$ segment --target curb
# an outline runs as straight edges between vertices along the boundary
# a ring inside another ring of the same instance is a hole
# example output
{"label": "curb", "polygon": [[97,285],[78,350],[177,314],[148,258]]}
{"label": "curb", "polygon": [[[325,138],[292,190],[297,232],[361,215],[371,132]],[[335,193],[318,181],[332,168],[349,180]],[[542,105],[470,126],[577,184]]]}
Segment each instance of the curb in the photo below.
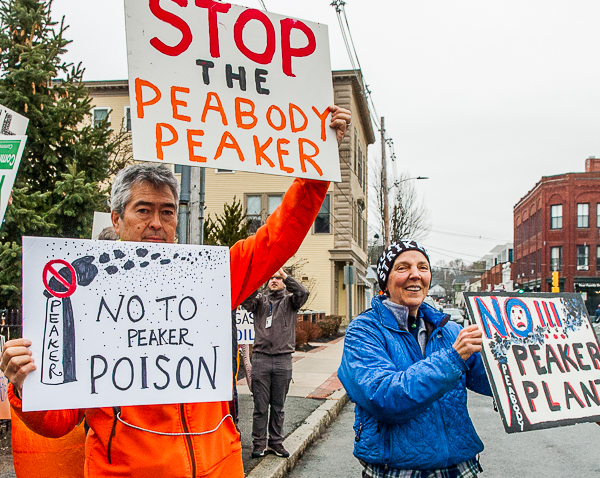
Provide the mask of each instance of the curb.
{"label": "curb", "polygon": [[320,406],[306,419],[304,423],[291,434],[283,443],[285,447],[290,453],[290,457],[286,459],[281,458],[274,455],[269,455],[262,460],[247,476],[247,478],[283,478],[294,468],[308,447],[317,440],[332,421],[336,419],[344,405],[349,401],[347,394],[343,387],[328,397],[325,402]]}

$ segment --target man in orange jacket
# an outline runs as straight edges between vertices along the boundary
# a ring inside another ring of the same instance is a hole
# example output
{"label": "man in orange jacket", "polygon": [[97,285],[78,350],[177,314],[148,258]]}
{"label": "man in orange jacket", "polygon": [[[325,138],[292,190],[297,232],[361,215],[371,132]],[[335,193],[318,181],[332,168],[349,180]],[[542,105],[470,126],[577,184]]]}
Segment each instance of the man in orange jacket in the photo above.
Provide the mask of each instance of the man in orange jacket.
{"label": "man in orange jacket", "polygon": [[[154,478],[185,477],[235,478],[244,476],[239,435],[233,422],[227,402],[196,403],[47,411],[43,412],[22,412],[20,400],[24,378],[36,368],[29,349],[31,340],[19,339],[5,343],[0,368],[9,380],[9,399],[14,410],[30,429],[46,437],[59,437],[68,433],[85,417],[90,429],[86,439],[85,477],[109,477]],[[237,243],[231,249],[231,304],[233,309],[278,270],[297,250],[316,217],[328,188],[328,182],[296,179],[288,190],[281,204],[255,235]],[[169,167],[144,162],[122,170],[115,179],[111,199],[111,212],[114,229],[123,241],[139,241],[173,243],[177,224],[178,184]],[[342,140],[350,120],[350,111],[332,105],[330,126],[336,129],[338,142]]]}

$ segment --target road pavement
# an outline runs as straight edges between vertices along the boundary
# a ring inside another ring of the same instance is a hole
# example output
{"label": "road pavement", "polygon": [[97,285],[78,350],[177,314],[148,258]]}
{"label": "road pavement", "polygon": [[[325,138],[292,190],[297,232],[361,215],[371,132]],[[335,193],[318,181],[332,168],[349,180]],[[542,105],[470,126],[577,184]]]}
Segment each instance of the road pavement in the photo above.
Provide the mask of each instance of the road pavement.
{"label": "road pavement", "polygon": [[[600,476],[600,455],[597,451],[600,440],[600,427],[589,423],[559,428],[507,435],[504,431],[499,414],[494,411],[491,398],[478,395],[470,392],[468,397],[470,414],[478,433],[485,445],[485,449],[480,458],[483,469],[482,478],[503,478],[515,476],[537,478],[593,477]],[[307,478],[360,477],[362,468],[352,454],[354,439],[352,427],[354,418],[354,405],[350,403],[344,407],[338,418],[322,436],[306,453],[289,476],[293,478]]]}

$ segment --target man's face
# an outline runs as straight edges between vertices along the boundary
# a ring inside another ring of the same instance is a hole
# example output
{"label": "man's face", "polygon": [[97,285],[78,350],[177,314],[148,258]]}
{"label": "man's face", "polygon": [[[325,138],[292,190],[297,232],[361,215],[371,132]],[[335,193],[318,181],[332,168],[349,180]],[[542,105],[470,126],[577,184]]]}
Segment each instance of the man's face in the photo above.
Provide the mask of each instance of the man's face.
{"label": "man's face", "polygon": [[419,307],[426,297],[431,281],[431,273],[429,263],[423,254],[414,250],[401,253],[396,259],[393,265],[388,279],[387,286],[388,296],[392,302],[408,307],[410,314],[416,316]]}
{"label": "man's face", "polygon": [[284,285],[283,278],[279,275],[277,274],[275,275],[269,279],[268,284],[268,288],[273,291],[280,290],[284,289],[285,287],[285,283]]}
{"label": "man's face", "polygon": [[156,188],[149,183],[143,182],[134,185],[131,190],[131,197],[125,209],[122,220],[114,210],[111,214],[114,229],[123,241],[170,243],[174,243],[177,223],[177,219],[175,199],[169,187]]}

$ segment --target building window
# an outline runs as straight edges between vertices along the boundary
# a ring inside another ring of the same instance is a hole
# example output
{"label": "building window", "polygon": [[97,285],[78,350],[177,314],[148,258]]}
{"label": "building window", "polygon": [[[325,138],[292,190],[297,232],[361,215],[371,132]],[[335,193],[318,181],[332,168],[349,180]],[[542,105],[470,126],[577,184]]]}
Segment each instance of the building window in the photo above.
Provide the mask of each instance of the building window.
{"label": "building window", "polygon": [[268,198],[268,207],[267,209],[269,217],[281,203],[282,201],[282,195],[269,195]]}
{"label": "building window", "polygon": [[126,132],[131,132],[131,110],[130,106],[126,106],[125,108],[124,117],[124,128]]}
{"label": "building window", "polygon": [[551,259],[551,271],[561,271],[562,269],[562,247],[558,246],[560,247],[553,247],[550,249]]}
{"label": "building window", "polygon": [[331,233],[330,194],[327,194],[324,200],[317,216],[315,220],[314,227],[314,234],[327,234]]}
{"label": "building window", "polygon": [[600,270],[600,246],[597,246],[597,255],[596,266],[597,270]]}
{"label": "building window", "polygon": [[247,196],[246,201],[246,213],[249,224],[248,230],[249,234],[254,234],[262,224],[261,217],[261,196]]}
{"label": "building window", "polygon": [[589,270],[589,246],[585,245],[577,245],[577,270]]}
{"label": "building window", "polygon": [[109,108],[103,107],[97,107],[92,109],[92,113],[93,121],[92,123],[93,127],[98,127],[102,121],[110,119],[109,118]]}
{"label": "building window", "polygon": [[597,227],[599,227],[600,229],[600,203],[598,203],[597,206]]}
{"label": "building window", "polygon": [[363,185],[363,153],[361,144],[359,142],[358,149],[358,168],[356,172],[359,184],[362,189]]}
{"label": "building window", "polygon": [[552,205],[550,209],[551,221],[551,229],[561,229],[562,227],[562,206],[561,204],[559,205]]}
{"label": "building window", "polygon": [[577,206],[577,228],[589,228],[589,203],[578,203]]}

